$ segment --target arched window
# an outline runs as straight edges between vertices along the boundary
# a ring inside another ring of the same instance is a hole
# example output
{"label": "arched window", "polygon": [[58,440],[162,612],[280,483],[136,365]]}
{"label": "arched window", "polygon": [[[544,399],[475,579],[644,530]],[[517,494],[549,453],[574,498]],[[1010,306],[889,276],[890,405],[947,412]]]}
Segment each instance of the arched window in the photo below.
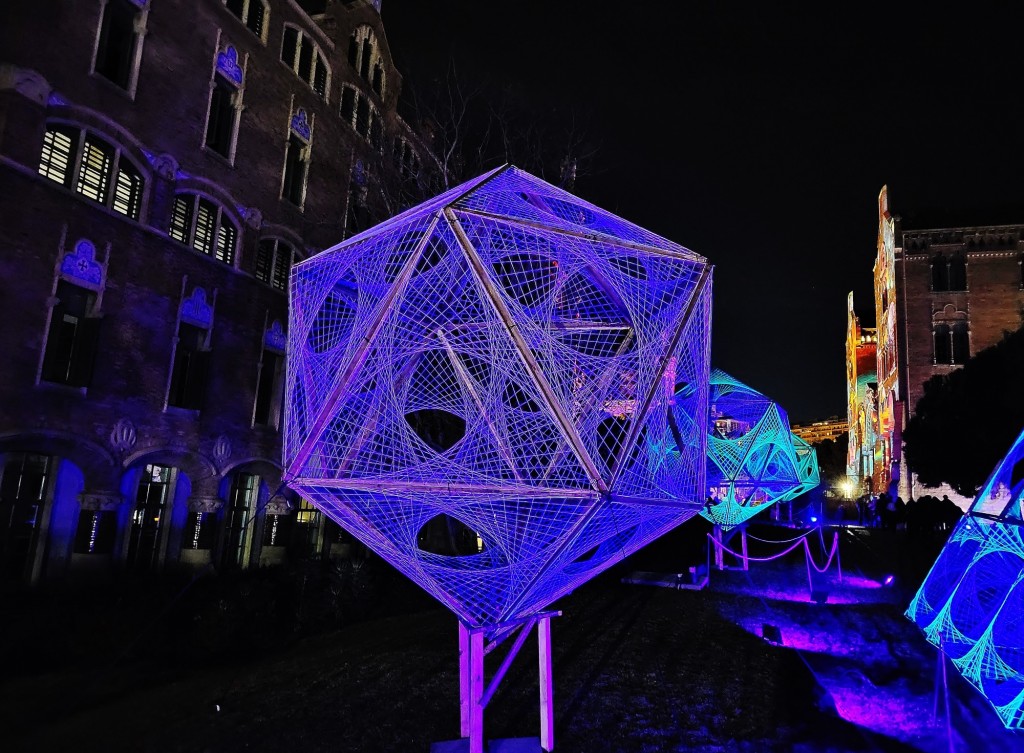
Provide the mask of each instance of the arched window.
{"label": "arched window", "polygon": [[148,10],[143,7],[146,3],[133,0],[108,0],[104,4],[96,45],[96,50],[93,68],[94,72],[133,96],[136,90],[144,33]]}
{"label": "arched window", "polygon": [[340,113],[342,120],[349,124],[361,137],[369,142],[379,151],[383,148],[383,121],[368,97],[351,86],[343,86],[342,91]]}
{"label": "arched window", "polygon": [[244,64],[240,64],[237,49],[230,44],[217,53],[215,69],[210,84],[210,100],[204,146],[233,162],[235,154],[238,125],[242,108],[243,85],[245,73]]}
{"label": "arched window", "polygon": [[950,327],[946,324],[936,324],[933,328],[933,339],[934,353],[933,362],[936,364],[948,364],[952,363],[952,349],[951,344]]}
{"label": "arched window", "polygon": [[260,241],[257,250],[254,274],[257,279],[279,290],[287,290],[290,271],[293,263],[298,260],[297,253],[294,247],[287,242],[277,238],[265,238]]}
{"label": "arched window", "polygon": [[960,365],[964,364],[970,357],[970,347],[968,326],[966,322],[961,321],[953,324],[951,328],[952,352],[952,363]]}
{"label": "arched window", "polygon": [[121,150],[91,133],[77,127],[65,125],[50,125],[45,133],[38,172],[45,177],[65,186],[87,198],[133,219],[139,219],[144,187],[141,171]]}
{"label": "arched window", "polygon": [[266,41],[265,34],[269,17],[269,10],[263,0],[224,0],[228,10],[240,20],[251,31],[262,41]]}
{"label": "arched window", "polygon": [[308,119],[305,109],[300,107],[290,120],[289,135],[285,150],[285,160],[282,178],[281,197],[300,209],[304,207],[309,166],[311,161],[312,147],[313,123]]}
{"label": "arched window", "polygon": [[939,292],[949,290],[949,267],[945,256],[941,253],[937,253],[932,259],[931,264],[931,290]]}
{"label": "arched window", "polygon": [[327,102],[330,79],[330,71],[324,55],[308,34],[293,26],[286,26],[284,30],[281,59],[290,68],[304,81],[309,84],[320,97]]}
{"label": "arched window", "polygon": [[393,156],[394,164],[398,167],[400,174],[403,178],[414,178],[419,174],[420,168],[419,158],[409,141],[402,137],[398,137],[394,143],[394,152]]}
{"label": "arched window", "polygon": [[169,235],[180,242],[191,246],[196,250],[229,265],[234,264],[238,235],[238,230],[221,206],[207,198],[192,193],[182,193],[175,196],[172,212]]}
{"label": "arched window", "polygon": [[[196,286],[187,297],[183,295],[180,304],[172,355],[170,376],[166,401],[166,406],[200,412],[204,406],[211,361],[211,337],[214,324],[214,306],[206,301],[206,289]],[[214,290],[214,302],[217,295]]]}
{"label": "arched window", "polygon": [[251,546],[250,529],[250,519],[255,512],[259,493],[260,477],[251,473],[239,472],[234,475],[224,510],[224,536],[220,564],[223,569],[242,569],[248,566]]}
{"label": "arched window", "polygon": [[950,304],[933,315],[934,364],[963,365],[970,357],[969,323],[967,311],[958,311],[954,305]]}
{"label": "arched window", "polygon": [[953,291],[967,291],[967,272],[965,259],[961,253],[957,253],[950,258],[948,264],[948,290]]}
{"label": "arched window", "polygon": [[368,26],[362,26],[355,30],[350,37],[348,51],[348,62],[353,69],[372,89],[379,96],[383,96],[385,81],[384,66],[372,28]]}
{"label": "arched window", "polygon": [[159,565],[161,544],[166,528],[166,513],[169,501],[173,498],[173,486],[177,472],[176,468],[148,463],[144,468],[137,487],[134,503],[131,509],[131,519],[126,561],[128,568],[135,571],[151,571]]}

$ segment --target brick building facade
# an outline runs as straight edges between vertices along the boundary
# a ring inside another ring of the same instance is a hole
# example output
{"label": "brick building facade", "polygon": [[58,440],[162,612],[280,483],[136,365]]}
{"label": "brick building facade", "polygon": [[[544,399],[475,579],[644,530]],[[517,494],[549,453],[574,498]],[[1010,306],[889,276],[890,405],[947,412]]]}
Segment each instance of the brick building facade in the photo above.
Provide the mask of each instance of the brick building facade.
{"label": "brick building facade", "polygon": [[281,491],[280,431],[289,266],[371,222],[374,184],[389,171],[415,181],[423,145],[396,112],[401,79],[392,62],[376,3],[332,1],[313,17],[292,0],[106,0],[79,2],[12,0],[0,12],[0,309],[7,356],[0,365],[0,576],[8,584],[183,565],[231,568],[275,563],[295,554],[331,554],[347,545],[316,511]]}
{"label": "brick building facade", "polygon": [[[1021,328],[1024,301],[1024,225],[989,225],[908,229],[890,212],[886,187],[879,195],[879,232],[875,272],[875,298],[878,329],[879,419],[877,456],[884,459],[886,487],[893,486],[904,499],[926,493],[947,493],[954,501],[958,497],[949,489],[925,489],[916,484],[912,473],[901,472],[901,432],[922,394],[924,383],[934,375],[948,373],[962,366],[970,357],[1000,341],[1005,333]],[[970,500],[960,499],[961,506]]]}

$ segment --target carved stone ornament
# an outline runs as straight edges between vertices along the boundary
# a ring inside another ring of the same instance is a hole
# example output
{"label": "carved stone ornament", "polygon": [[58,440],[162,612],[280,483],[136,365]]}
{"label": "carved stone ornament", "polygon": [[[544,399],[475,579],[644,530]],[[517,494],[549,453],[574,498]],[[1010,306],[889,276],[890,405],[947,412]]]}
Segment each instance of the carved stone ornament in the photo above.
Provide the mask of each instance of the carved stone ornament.
{"label": "carved stone ornament", "polygon": [[119,507],[123,500],[122,496],[118,493],[114,492],[83,492],[79,495],[80,505],[81,509],[91,511],[114,511]]}
{"label": "carved stone ornament", "polygon": [[114,425],[110,435],[110,446],[117,452],[124,455],[130,452],[134,447],[137,441],[137,435],[136,430],[131,421],[126,418],[121,418]]}
{"label": "carved stone ornament", "polygon": [[286,348],[286,334],[280,321],[275,319],[265,332],[264,346],[273,350],[284,352]]}
{"label": "carved stone ornament", "polygon": [[175,158],[169,153],[161,153],[160,155],[150,156],[150,161],[156,173],[162,178],[166,180],[173,180],[177,177],[179,169],[179,164]]}
{"label": "carved stone ornament", "polygon": [[40,74],[34,70],[22,68],[8,64],[2,64],[0,68],[0,90],[13,90],[27,99],[41,106],[45,106],[48,102],[51,92],[51,88],[47,80]]}
{"label": "carved stone ornament", "polygon": [[309,123],[307,114],[304,108],[299,108],[293,116],[291,120],[291,128],[294,133],[307,142],[311,139],[311,126]]}
{"label": "carved stone ornament", "polygon": [[75,245],[73,250],[67,253],[61,263],[61,275],[65,278],[80,283],[84,283],[87,287],[96,288],[102,287],[103,281],[103,269],[101,264],[96,261],[96,249],[93,243],[85,239],[81,239]]}
{"label": "carved stone ornament", "polygon": [[291,511],[291,507],[287,499],[282,496],[275,496],[268,501],[265,506],[265,510],[266,514],[275,515],[288,515]]}
{"label": "carved stone ornament", "polygon": [[207,303],[206,292],[204,288],[197,286],[193,291],[191,296],[182,304],[181,319],[185,322],[207,330],[212,325],[213,313],[212,307]]}
{"label": "carved stone ornament", "polygon": [[188,503],[188,507],[191,512],[215,513],[223,507],[223,502],[220,498],[213,496],[190,496]]}
{"label": "carved stone ornament", "polygon": [[226,435],[222,434],[216,440],[213,447],[213,455],[214,459],[219,465],[223,466],[230,457],[232,449],[230,440]]}
{"label": "carved stone ornament", "polygon": [[262,227],[263,219],[261,211],[254,207],[240,207],[239,211],[245,222],[248,226],[258,230]]}
{"label": "carved stone ornament", "polygon": [[241,85],[243,78],[243,71],[238,61],[238,55],[237,51],[233,45],[228,45],[224,50],[217,55],[217,69],[222,73],[232,82],[237,85]]}

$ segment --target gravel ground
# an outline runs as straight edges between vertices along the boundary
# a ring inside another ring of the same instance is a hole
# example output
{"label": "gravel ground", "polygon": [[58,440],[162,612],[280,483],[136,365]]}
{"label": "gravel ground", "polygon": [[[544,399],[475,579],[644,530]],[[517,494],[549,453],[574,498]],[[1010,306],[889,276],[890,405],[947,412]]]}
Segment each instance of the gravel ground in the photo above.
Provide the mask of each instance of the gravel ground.
{"label": "gravel ground", "polygon": [[[683,569],[699,529],[667,536],[557,603],[565,614],[553,622],[556,751],[587,753],[822,751],[1024,752],[1024,737],[1005,730],[987,703],[948,666],[950,720],[935,715],[937,654],[902,613],[941,542],[906,542],[903,532],[842,530],[839,549],[842,579],[835,563],[823,574],[808,570],[802,550],[774,562],[753,562],[749,571],[713,571],[704,590],[683,590],[622,583],[631,572]],[[427,601],[410,599],[407,612],[375,617],[212,668],[136,658],[112,663],[108,645],[89,661],[0,680],[1,747],[6,753],[61,751],[167,753],[241,751],[429,751],[431,743],[458,736],[457,631],[453,615]],[[538,730],[535,642],[529,640],[484,716],[489,738],[533,736]],[[775,542],[801,532],[754,525],[750,533]],[[750,540],[752,556],[770,555],[782,546]],[[781,646],[762,639],[765,624],[779,627]],[[831,543],[829,531],[811,551],[818,565],[825,562],[820,542]],[[488,657],[489,672],[502,660],[503,648]],[[880,585],[888,573],[896,576],[891,586]]]}

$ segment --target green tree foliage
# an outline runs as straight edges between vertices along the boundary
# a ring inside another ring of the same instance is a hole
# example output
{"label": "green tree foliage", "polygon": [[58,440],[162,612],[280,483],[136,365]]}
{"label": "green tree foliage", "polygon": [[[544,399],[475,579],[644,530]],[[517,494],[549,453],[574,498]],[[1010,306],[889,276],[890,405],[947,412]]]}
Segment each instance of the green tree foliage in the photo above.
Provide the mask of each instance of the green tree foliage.
{"label": "green tree foliage", "polygon": [[1006,334],[999,343],[978,353],[961,368],[948,374],[934,376],[924,384],[924,394],[916,405],[915,414],[903,432],[906,458],[910,467],[925,486],[936,486],[944,482],[964,496],[974,496],[1000,458],[1004,455],[1024,426],[1024,327],[1015,332]]}
{"label": "green tree foliage", "polygon": [[846,466],[849,434],[845,432],[834,439],[825,439],[814,444],[823,488],[834,486],[846,477]]}

